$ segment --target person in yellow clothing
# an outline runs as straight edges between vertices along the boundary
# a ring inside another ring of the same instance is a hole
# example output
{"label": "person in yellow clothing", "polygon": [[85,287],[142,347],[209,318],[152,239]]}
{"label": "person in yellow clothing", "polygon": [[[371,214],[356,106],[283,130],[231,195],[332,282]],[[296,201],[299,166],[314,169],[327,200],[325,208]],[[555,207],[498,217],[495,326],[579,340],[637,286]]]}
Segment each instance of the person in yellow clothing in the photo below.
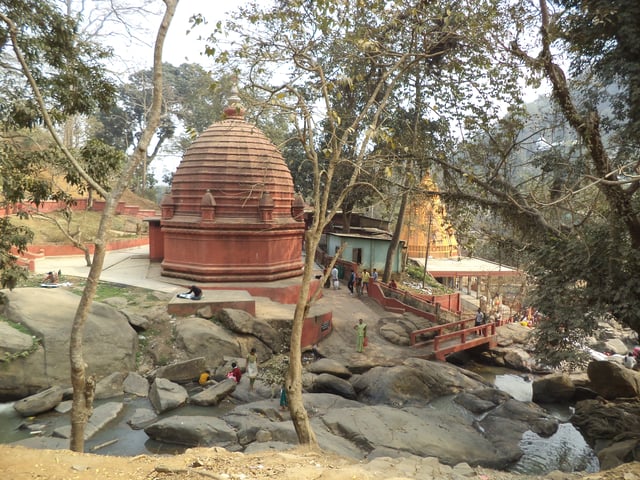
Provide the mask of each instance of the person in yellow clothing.
{"label": "person in yellow clothing", "polygon": [[362,276],[362,288],[363,294],[366,289],[367,294],[368,296],[369,292],[368,287],[370,280],[371,277],[369,272],[365,269]]}
{"label": "person in yellow clothing", "polygon": [[204,386],[211,384],[212,382],[210,375],[210,371],[209,370],[205,370],[205,371],[201,373],[198,381],[199,385]]}

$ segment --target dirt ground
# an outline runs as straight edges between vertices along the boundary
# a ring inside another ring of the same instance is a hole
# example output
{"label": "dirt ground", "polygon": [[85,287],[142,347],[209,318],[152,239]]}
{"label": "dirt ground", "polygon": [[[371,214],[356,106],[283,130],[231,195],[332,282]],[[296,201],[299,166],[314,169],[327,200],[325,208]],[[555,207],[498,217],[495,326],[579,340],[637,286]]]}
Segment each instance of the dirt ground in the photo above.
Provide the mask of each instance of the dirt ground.
{"label": "dirt ground", "polygon": [[[232,453],[220,448],[200,448],[188,450],[185,454],[173,456],[159,456],[113,457],[90,454],[81,454],[65,450],[38,450],[0,445],[0,470],[3,478],[11,480],[43,479],[52,480],[93,480],[97,479],[160,480],[214,479],[227,480],[273,479],[284,480],[378,480],[394,478],[398,480],[402,478],[428,480],[433,477],[418,473],[405,477],[391,476],[382,471],[372,471],[355,461],[324,452],[320,453],[301,449],[253,454]],[[594,480],[640,480],[640,462],[625,464],[613,470],[584,475],[555,472],[543,477],[527,476],[476,468],[475,474],[463,478],[486,480],[539,480],[543,478],[557,480],[573,479]]]}

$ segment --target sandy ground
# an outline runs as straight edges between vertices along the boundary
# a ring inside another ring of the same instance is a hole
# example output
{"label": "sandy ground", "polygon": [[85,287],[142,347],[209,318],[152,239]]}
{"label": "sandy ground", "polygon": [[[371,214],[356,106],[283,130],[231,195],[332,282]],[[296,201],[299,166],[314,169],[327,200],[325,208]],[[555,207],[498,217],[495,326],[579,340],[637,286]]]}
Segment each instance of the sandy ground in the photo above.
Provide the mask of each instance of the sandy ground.
{"label": "sandy ground", "polygon": [[300,448],[284,452],[270,452],[250,455],[230,452],[220,448],[198,448],[188,450],[185,454],[173,456],[159,456],[113,457],[90,454],[81,454],[65,450],[38,450],[0,445],[0,469],[3,478],[10,480],[44,479],[51,480],[88,480],[101,479],[156,480],[231,479],[235,480],[266,479],[291,480],[350,480],[415,479],[425,480],[446,478],[492,480],[538,480],[542,479],[563,480],[573,479],[594,480],[640,480],[640,463],[627,463],[613,470],[585,475],[554,472],[543,477],[518,475],[478,468],[472,470],[463,476],[434,476],[420,472],[406,472],[404,476],[382,470],[372,470],[354,460],[339,457],[331,454],[308,451]]}

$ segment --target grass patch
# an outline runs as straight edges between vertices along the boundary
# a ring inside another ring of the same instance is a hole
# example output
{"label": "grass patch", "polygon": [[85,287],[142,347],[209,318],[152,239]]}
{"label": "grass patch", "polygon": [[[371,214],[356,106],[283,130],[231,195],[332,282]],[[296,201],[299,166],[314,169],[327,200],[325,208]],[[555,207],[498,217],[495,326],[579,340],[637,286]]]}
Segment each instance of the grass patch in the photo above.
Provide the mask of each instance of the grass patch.
{"label": "grass patch", "polygon": [[27,349],[19,352],[5,352],[3,356],[0,356],[0,363],[8,363],[20,358],[25,358],[37,350],[40,344],[40,339],[33,335],[26,326],[12,321],[0,315],[0,321],[4,323],[26,335],[30,336],[32,340],[31,346]]}

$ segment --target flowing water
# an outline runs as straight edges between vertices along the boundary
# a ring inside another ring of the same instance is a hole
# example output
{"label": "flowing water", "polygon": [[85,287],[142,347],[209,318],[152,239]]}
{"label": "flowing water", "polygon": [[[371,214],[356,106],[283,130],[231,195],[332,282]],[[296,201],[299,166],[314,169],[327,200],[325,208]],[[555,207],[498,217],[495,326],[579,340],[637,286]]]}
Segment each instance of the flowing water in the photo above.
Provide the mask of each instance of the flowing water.
{"label": "flowing water", "polygon": [[[557,432],[549,438],[544,438],[530,431],[524,433],[520,446],[524,453],[523,457],[512,467],[511,471],[524,474],[541,475],[557,470],[568,472],[580,471],[595,472],[599,470],[599,463],[597,457],[582,435],[570,422],[573,411],[572,406],[559,404],[540,405],[561,422]],[[528,402],[532,400],[532,383],[534,376],[527,374],[518,374],[506,369],[476,365],[471,369],[491,382],[499,389],[509,394],[518,400]]]}

